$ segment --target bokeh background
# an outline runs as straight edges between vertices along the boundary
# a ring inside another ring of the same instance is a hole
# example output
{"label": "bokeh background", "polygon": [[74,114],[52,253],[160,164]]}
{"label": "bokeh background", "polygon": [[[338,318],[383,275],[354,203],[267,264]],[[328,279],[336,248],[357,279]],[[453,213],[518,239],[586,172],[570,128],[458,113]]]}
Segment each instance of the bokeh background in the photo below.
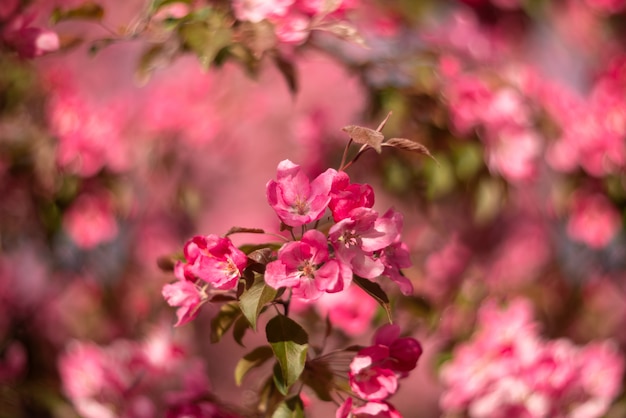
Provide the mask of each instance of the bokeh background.
{"label": "bokeh background", "polygon": [[[404,214],[404,240],[410,248],[414,266],[404,271],[415,287],[413,295],[403,296],[392,286],[386,287],[403,333],[419,339],[426,350],[416,370],[392,400],[404,417],[626,417],[623,375],[626,340],[626,238],[624,234],[626,143],[626,0],[583,0],[345,1],[327,16],[315,0],[251,2],[203,1],[162,2],[105,0],[87,6],[79,0],[2,0],[0,15],[0,417],[161,417],[192,388],[201,388],[204,401],[243,416],[257,397],[254,379],[236,388],[232,371],[243,354],[263,340],[263,335],[246,335],[246,349],[227,339],[210,344],[211,319],[220,307],[206,304],[195,322],[174,329],[175,314],[161,296],[161,288],[174,278],[159,260],[179,253],[192,235],[223,234],[235,225],[277,231],[280,223],[266,202],[265,187],[282,159],[292,159],[313,176],[330,167],[337,168],[349,136],[340,129],[348,124],[375,128],[388,112],[394,112],[382,132],[388,137],[409,138],[427,147],[436,159],[386,148],[381,155],[367,153],[348,171],[353,181],[373,185],[379,211],[392,206]],[[355,288],[347,299],[330,296],[296,310],[313,330],[328,314],[336,327],[335,341],[366,343],[385,316],[375,302]],[[310,416],[334,416],[335,405],[320,405],[311,393]],[[212,30],[207,38],[179,30],[199,22]],[[261,242],[268,237],[234,236],[236,244]],[[225,27],[235,32],[224,41],[215,34]],[[347,22],[344,26],[324,27],[318,21]]]}

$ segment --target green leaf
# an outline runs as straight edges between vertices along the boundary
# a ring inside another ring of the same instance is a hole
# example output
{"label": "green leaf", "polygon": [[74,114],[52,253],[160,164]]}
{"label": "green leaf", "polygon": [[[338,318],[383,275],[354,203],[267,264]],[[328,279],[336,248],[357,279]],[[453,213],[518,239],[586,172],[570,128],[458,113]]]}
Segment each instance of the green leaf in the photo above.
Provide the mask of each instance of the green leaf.
{"label": "green leaf", "polygon": [[226,25],[227,17],[208,8],[206,11],[200,10],[196,19],[202,17],[203,13],[207,15],[204,20],[191,20],[183,23],[179,26],[178,33],[182,42],[185,47],[195,53],[204,69],[208,69],[222,49],[228,47],[232,42],[232,30]]}
{"label": "green leaf", "polygon": [[244,378],[249,371],[260,366],[273,356],[273,352],[270,346],[261,346],[256,348],[244,356],[237,364],[235,370],[235,381],[238,386],[240,386]]}
{"label": "green leaf", "polygon": [[248,320],[244,316],[240,316],[236,321],[233,328],[233,335],[234,339],[240,346],[245,347],[243,343],[243,338],[245,334],[250,327]]}
{"label": "green leaf", "polygon": [[159,10],[161,8],[170,4],[177,3],[181,3],[190,4],[193,2],[190,0],[153,0],[152,2],[151,9],[155,12]]}
{"label": "green leaf", "polygon": [[265,234],[264,233],[266,232],[262,229],[258,228],[234,227],[233,227],[229,229],[229,231],[225,234],[225,238],[226,237],[233,234],[240,233]]}
{"label": "green leaf", "polygon": [[294,96],[297,94],[298,88],[298,80],[295,66],[294,66],[293,62],[289,61],[279,54],[274,54],[273,59],[276,66],[284,78],[291,94]]}
{"label": "green leaf", "polygon": [[304,369],[308,346],[308,335],[304,329],[297,323],[291,319],[283,315],[277,315],[269,321],[266,327],[266,333],[267,339],[271,346],[280,368],[275,375],[275,382],[279,383],[278,388],[281,393],[286,394],[290,386],[296,382]]}
{"label": "green leaf", "polygon": [[382,306],[386,313],[388,317],[389,322],[392,323],[392,317],[390,303],[388,297],[379,284],[363,278],[354,275],[353,281],[361,288],[371,296]]}
{"label": "green leaf", "polygon": [[298,394],[287,399],[279,404],[277,408],[272,415],[272,418],[304,418],[304,411],[303,413],[304,405]]}
{"label": "green leaf", "polygon": [[58,7],[54,9],[51,15],[51,22],[55,24],[62,21],[79,19],[82,20],[90,20],[101,21],[104,15],[104,9],[99,4],[88,1],[75,8],[64,10]]}
{"label": "green leaf", "polygon": [[211,343],[217,343],[233,324],[241,314],[238,304],[234,303],[229,303],[222,306],[219,313],[211,320],[211,334],[210,339]]}
{"label": "green leaf", "polygon": [[263,276],[259,275],[255,275],[255,279],[253,285],[248,289],[244,290],[239,299],[239,304],[242,312],[254,330],[256,331],[257,319],[261,311],[266,304],[274,300],[277,294],[277,290],[265,284]]}
{"label": "green leaf", "polygon": [[273,376],[270,376],[264,383],[259,392],[259,399],[257,411],[261,417],[269,416],[270,413],[275,410],[278,404],[284,400],[284,396],[277,391]]}
{"label": "green leaf", "polygon": [[171,62],[174,51],[170,48],[168,49],[165,44],[157,44],[150,47],[141,54],[139,61],[138,67],[135,72],[135,76],[138,82],[143,85],[148,82],[150,77],[155,69],[163,67]]}
{"label": "green leaf", "polygon": [[318,398],[321,400],[329,402],[333,400],[331,394],[336,387],[334,380],[334,376],[327,363],[326,362],[315,359],[307,363],[305,369],[301,376],[302,382],[313,390]]}

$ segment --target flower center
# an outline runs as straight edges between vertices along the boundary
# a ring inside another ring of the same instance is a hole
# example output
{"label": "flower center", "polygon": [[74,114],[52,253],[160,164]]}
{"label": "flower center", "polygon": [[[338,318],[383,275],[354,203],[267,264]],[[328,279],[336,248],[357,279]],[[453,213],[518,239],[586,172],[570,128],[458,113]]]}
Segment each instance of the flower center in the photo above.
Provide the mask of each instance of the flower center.
{"label": "flower center", "polygon": [[297,196],[296,200],[295,201],[292,205],[292,211],[297,214],[300,215],[304,215],[308,213],[309,211],[309,205],[306,199],[301,198],[303,197]]}

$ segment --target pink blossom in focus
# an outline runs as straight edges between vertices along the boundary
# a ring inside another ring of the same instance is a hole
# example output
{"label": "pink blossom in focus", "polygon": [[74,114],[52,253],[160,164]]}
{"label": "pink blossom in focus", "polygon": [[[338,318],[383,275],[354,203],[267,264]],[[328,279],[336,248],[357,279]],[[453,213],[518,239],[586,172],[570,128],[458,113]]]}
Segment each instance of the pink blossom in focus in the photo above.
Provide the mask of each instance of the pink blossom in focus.
{"label": "pink blossom in focus", "polygon": [[395,393],[398,387],[398,379],[395,373],[391,370],[377,365],[388,357],[388,348],[377,346],[372,346],[360,350],[351,363],[349,375],[350,385],[353,391],[360,397],[366,400],[383,400]]}
{"label": "pink blossom in focus", "polygon": [[265,275],[265,280],[268,285],[274,288],[288,287],[292,289],[293,295],[307,301],[318,299],[325,292],[334,293],[342,290],[349,285],[351,278],[351,273],[349,269],[337,260],[330,260],[327,240],[324,234],[316,230],[310,230],[305,233],[300,241],[287,243],[278,251],[278,260],[272,262],[267,265]]}
{"label": "pink blossom in focus", "polygon": [[117,236],[118,232],[118,226],[108,196],[104,194],[94,194],[86,193],[80,195],[68,210],[64,213],[63,224],[65,229],[74,242],[80,247],[86,249],[91,249],[103,243],[109,242]]}
{"label": "pink blossom in focus", "polygon": [[415,368],[423,350],[420,344],[416,339],[409,337],[400,337],[400,326],[393,324],[386,324],[378,329],[373,338],[373,345],[380,346],[388,348],[388,357],[380,364],[384,367],[388,368],[396,372],[403,373],[409,372]]}
{"label": "pink blossom in focus", "polygon": [[382,274],[388,277],[398,285],[402,294],[409,295],[413,293],[413,285],[411,281],[401,273],[401,269],[412,267],[409,248],[405,243],[401,242],[401,233],[403,226],[403,215],[399,212],[392,208],[387,211],[383,216],[384,219],[391,220],[395,226],[397,233],[393,243],[383,249],[379,254],[385,268]]}
{"label": "pink blossom in focus", "polygon": [[607,245],[618,232],[621,226],[621,219],[618,211],[606,197],[606,196],[598,192],[590,192],[581,190],[572,197],[570,216],[567,225],[567,232],[572,239],[582,242],[593,248],[601,248]]}
{"label": "pink blossom in focus", "polygon": [[178,320],[174,326],[180,326],[189,322],[195,318],[199,312],[199,308],[202,303],[202,298],[200,292],[193,282],[186,280],[180,280],[172,284],[166,284],[162,290],[162,294],[167,303],[171,306],[178,307],[176,313]]}
{"label": "pink blossom in focus", "polygon": [[299,166],[288,160],[283,160],[278,164],[277,180],[270,180],[266,186],[268,202],[275,211],[282,222],[289,226],[296,227],[320,219],[323,215],[331,199],[329,195],[335,171],[330,168],[310,182]]}
{"label": "pink blossom in focus", "polygon": [[379,217],[377,212],[368,208],[356,208],[351,213],[350,217],[342,220],[331,227],[329,234],[329,238],[336,251],[338,259],[343,263],[350,265],[355,274],[368,279],[374,278],[382,274],[385,268],[382,260],[373,257],[373,253],[386,247],[394,242],[398,234],[395,222],[391,219]]}
{"label": "pink blossom in focus", "polygon": [[369,401],[358,407],[353,406],[353,398],[347,398],[339,407],[336,413],[336,418],[402,418],[401,414],[389,403],[381,401]]}
{"label": "pink blossom in focus", "polygon": [[350,183],[350,178],[343,170],[334,175],[331,192],[331,199],[329,204],[333,217],[336,222],[349,217],[351,211],[355,208],[360,207],[371,208],[374,204],[374,192],[371,186],[367,184],[362,184]]}
{"label": "pink blossom in focus", "polygon": [[352,417],[357,418],[402,418],[401,414],[390,404],[386,402],[378,401],[369,401],[363,405],[352,409]]}
{"label": "pink blossom in focus", "polygon": [[196,277],[206,282],[212,284],[215,288],[226,290],[235,288],[242,273],[247,264],[247,256],[240,250],[233,245],[230,239],[211,234],[206,236],[197,236],[188,241],[184,248],[184,254],[187,262],[182,269],[183,271],[182,275],[188,279]]}

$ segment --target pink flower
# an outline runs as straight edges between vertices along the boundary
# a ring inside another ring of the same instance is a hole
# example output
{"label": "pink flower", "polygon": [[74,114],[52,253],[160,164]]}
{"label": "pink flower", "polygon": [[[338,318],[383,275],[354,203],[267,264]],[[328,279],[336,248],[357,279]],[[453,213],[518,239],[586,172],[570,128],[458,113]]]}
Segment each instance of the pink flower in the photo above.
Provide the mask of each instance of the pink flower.
{"label": "pink flower", "polygon": [[567,232],[572,239],[582,242],[593,248],[601,248],[607,245],[617,233],[621,225],[621,219],[618,211],[604,195],[599,192],[579,191],[572,197],[572,205],[570,217],[567,226]]}
{"label": "pink flower", "polygon": [[380,401],[370,401],[358,407],[353,407],[353,398],[347,398],[340,406],[336,413],[336,418],[402,418],[401,414],[389,403]]}
{"label": "pink flower", "polygon": [[352,285],[348,287],[341,292],[324,294],[321,298],[316,301],[315,306],[316,311],[323,317],[327,316],[333,326],[340,329],[349,336],[356,336],[364,333],[371,323],[377,310],[378,304],[374,299],[357,286]]}
{"label": "pink flower", "polygon": [[379,217],[377,212],[368,208],[356,208],[351,213],[350,217],[342,220],[332,226],[329,232],[329,237],[339,260],[344,263],[351,266],[354,273],[362,277],[371,279],[380,276],[386,268],[381,260],[374,257],[374,252],[382,249],[393,243],[398,234],[394,221],[388,218]]}
{"label": "pink flower", "polygon": [[54,32],[50,30],[30,26],[35,17],[32,13],[28,15],[18,15],[5,27],[2,35],[6,43],[17,51],[20,56],[24,58],[32,58],[40,56],[46,53],[58,50],[60,46],[58,35]]}
{"label": "pink flower", "polygon": [[393,371],[384,367],[377,366],[387,358],[388,350],[380,346],[373,346],[360,350],[350,364],[349,379],[351,388],[361,398],[367,400],[383,400],[395,393],[398,387],[398,378]]}
{"label": "pink flower", "polygon": [[266,186],[268,202],[275,211],[283,223],[293,227],[302,225],[321,219],[331,199],[329,195],[335,170],[329,169],[310,182],[299,166],[288,160],[284,160],[278,164],[277,180],[270,180]]}
{"label": "pink flower", "polygon": [[384,266],[383,275],[388,277],[397,284],[404,295],[409,295],[413,293],[413,285],[409,279],[403,275],[400,269],[412,267],[412,263],[410,259],[410,252],[408,246],[402,242],[400,233],[403,227],[403,217],[401,213],[393,209],[389,209],[383,216],[383,218],[392,221],[397,231],[397,234],[392,244],[384,248],[380,253],[380,258]]}
{"label": "pink flower", "polygon": [[233,7],[235,15],[238,20],[248,21],[256,23],[274,16],[284,16],[292,5],[295,0],[233,0]]}
{"label": "pink flower", "polygon": [[331,192],[331,199],[329,204],[333,217],[336,222],[349,217],[351,211],[358,207],[371,208],[374,204],[374,192],[371,186],[367,184],[351,184],[349,177],[345,172],[341,171],[334,175]]}
{"label": "pink flower", "polygon": [[193,282],[185,280],[180,280],[172,284],[166,284],[162,290],[162,294],[169,305],[179,307],[176,312],[178,320],[174,326],[180,326],[189,322],[195,318],[203,301],[197,287]]}
{"label": "pink flower", "polygon": [[300,241],[287,243],[278,251],[278,260],[272,262],[267,265],[265,275],[265,280],[268,285],[274,288],[288,287],[292,289],[294,295],[304,300],[316,300],[325,292],[331,293],[340,291],[351,282],[351,274],[348,268],[338,261],[329,259],[327,239],[324,234],[316,230],[310,230],[305,233]]}
{"label": "pink flower", "polygon": [[500,309],[490,301],[480,309],[477,330],[471,340],[455,348],[452,361],[443,367],[441,376],[446,388],[441,398],[441,406],[445,413],[483,417],[523,416],[528,417],[560,417],[597,418],[604,415],[620,389],[624,367],[624,361],[610,343],[592,343],[584,347],[578,347],[566,339],[547,341],[541,338],[536,331],[537,326],[531,315],[529,303],[519,298],[504,309]]}
{"label": "pink flower", "polygon": [[400,328],[398,325],[388,324],[378,329],[373,339],[373,345],[388,348],[388,353],[387,358],[380,364],[383,366],[397,372],[405,373],[414,369],[423,351],[421,345],[416,339],[409,337],[404,337],[400,338]]}
{"label": "pink flower", "polygon": [[541,139],[534,130],[513,125],[509,125],[501,128],[496,128],[495,131],[489,132],[486,145],[487,151],[487,164],[492,171],[500,174],[510,181],[521,181],[530,180],[535,176],[537,169],[538,158],[541,152]]}
{"label": "pink flower", "polygon": [[77,245],[84,249],[91,249],[103,243],[113,240],[118,235],[118,229],[116,219],[112,212],[110,200],[106,194],[81,194],[64,215],[63,222],[64,227],[68,234]]}
{"label": "pink flower", "polygon": [[61,168],[65,168],[83,177],[89,177],[96,174],[105,167],[116,172],[126,169],[130,163],[127,149],[123,139],[122,133],[126,115],[119,106],[110,104],[106,105],[93,105],[78,95],[62,91],[51,100],[48,117],[53,133],[59,137],[59,142],[56,154],[57,162]]}
{"label": "pink flower", "polygon": [[226,290],[235,288],[242,273],[247,264],[247,255],[233,245],[230,239],[211,234],[207,236],[196,236],[186,243],[184,250],[184,254],[188,264],[184,266],[182,275],[187,278],[194,276],[211,284],[216,288]]}
{"label": "pink flower", "polygon": [[484,81],[479,78],[471,76],[462,76],[452,80],[447,84],[448,89],[447,94],[450,110],[450,114],[452,125],[455,131],[462,135],[469,135],[473,129],[482,124],[485,110],[491,101],[493,94],[492,90],[488,87]]}
{"label": "pink flower", "polygon": [[272,19],[275,26],[275,32],[279,41],[288,44],[298,45],[303,43],[308,38],[310,31],[310,19],[304,15],[292,12],[284,16]]}

